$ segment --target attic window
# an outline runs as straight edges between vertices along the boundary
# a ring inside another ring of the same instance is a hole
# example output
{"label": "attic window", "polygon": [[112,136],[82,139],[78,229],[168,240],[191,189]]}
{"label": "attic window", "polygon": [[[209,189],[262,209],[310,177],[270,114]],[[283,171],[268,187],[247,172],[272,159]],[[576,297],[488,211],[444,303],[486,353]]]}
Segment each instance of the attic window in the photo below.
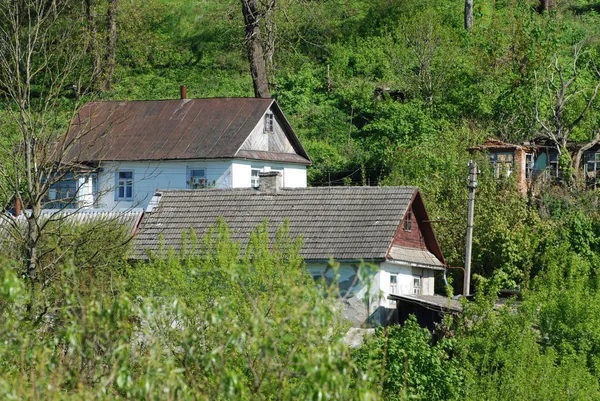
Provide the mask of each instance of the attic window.
{"label": "attic window", "polygon": [[406,231],[410,232],[412,227],[412,216],[413,216],[411,207],[406,211],[403,228],[405,232]]}
{"label": "attic window", "polygon": [[268,112],[268,113],[265,114],[264,131],[265,133],[269,133],[273,132],[274,126],[274,118],[273,113]]}

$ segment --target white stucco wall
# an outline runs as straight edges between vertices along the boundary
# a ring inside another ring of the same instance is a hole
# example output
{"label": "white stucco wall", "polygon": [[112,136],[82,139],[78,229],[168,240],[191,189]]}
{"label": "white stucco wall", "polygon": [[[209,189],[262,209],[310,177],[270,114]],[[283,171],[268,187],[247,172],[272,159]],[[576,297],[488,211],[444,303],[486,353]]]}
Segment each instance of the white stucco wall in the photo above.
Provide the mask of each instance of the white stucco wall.
{"label": "white stucco wall", "polygon": [[[187,189],[188,169],[204,169],[209,185],[219,188],[230,188],[232,179],[231,161],[213,161],[192,160],[188,161],[159,161],[125,162],[116,163],[112,162],[103,162],[102,171],[98,175],[98,200],[95,207],[116,208],[145,207],[157,189]],[[133,199],[129,201],[115,199],[116,179],[117,171],[133,171]]]}
{"label": "white stucco wall", "polygon": [[283,186],[287,188],[303,188],[307,187],[307,174],[305,166],[296,166],[292,167],[284,167],[284,179]]}
{"label": "white stucco wall", "polygon": [[[381,290],[385,295],[384,299],[386,300],[382,305],[390,308],[395,306],[394,302],[387,299],[388,295],[394,290],[398,291],[396,295],[409,294],[413,294],[414,289],[413,286],[415,277],[419,277],[421,281],[420,293],[423,295],[434,295],[435,275],[435,271],[430,269],[409,266],[397,263],[383,262],[380,267],[381,271],[380,277],[381,283]],[[396,287],[392,286],[390,277],[395,274],[398,277]]]}
{"label": "white stucco wall", "polygon": [[[187,160],[185,161],[151,161],[129,162],[106,162],[102,164],[102,171],[98,173],[97,200],[94,207],[105,208],[120,208],[143,207],[147,205],[155,191],[159,189],[187,189],[188,171],[191,169],[204,169],[209,186],[216,188],[249,188],[251,184],[251,168],[260,168],[264,171],[283,170],[283,187],[306,187],[306,166],[295,166],[265,162],[257,162],[242,160]],[[116,171],[133,171],[133,199],[116,201],[115,197],[116,181]]]}
{"label": "white stucco wall", "polygon": [[[324,275],[330,281],[334,279],[336,272],[339,276],[338,281],[340,285],[341,294],[345,308],[344,314],[346,318],[360,325],[369,317],[377,321],[377,312],[379,308],[387,308],[392,309],[396,307],[394,301],[389,300],[388,296],[393,292],[397,294],[413,294],[413,279],[418,276],[421,280],[421,294],[428,295],[434,295],[434,270],[419,268],[403,264],[384,262],[376,266],[371,266],[370,274],[366,275],[370,278],[370,289],[366,280],[360,281],[357,277],[357,268],[361,266],[359,262],[341,262],[337,271],[327,268],[327,263],[321,263],[307,262],[307,268],[313,278],[317,279]],[[397,283],[393,287],[390,278],[394,274],[397,278]]]}
{"label": "white stucco wall", "polygon": [[78,182],[77,183],[78,188],[77,197],[77,203],[78,207],[83,208],[92,208],[94,203],[94,187],[95,183],[94,181],[98,178],[94,175],[84,175],[77,178]]}
{"label": "white stucco wall", "polygon": [[288,165],[280,163],[276,163],[255,161],[235,160],[232,165],[233,177],[233,188],[247,188],[251,186],[251,170],[258,167],[263,172],[267,172],[275,170],[282,172],[282,187],[287,188],[303,188],[307,187],[307,177],[306,166],[300,165]]}

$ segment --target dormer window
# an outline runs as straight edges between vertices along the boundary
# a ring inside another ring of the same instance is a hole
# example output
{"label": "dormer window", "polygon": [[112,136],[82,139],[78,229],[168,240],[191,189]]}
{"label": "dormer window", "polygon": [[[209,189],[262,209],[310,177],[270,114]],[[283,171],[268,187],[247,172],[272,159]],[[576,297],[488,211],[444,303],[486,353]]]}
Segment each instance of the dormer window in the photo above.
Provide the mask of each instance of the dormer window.
{"label": "dormer window", "polygon": [[268,112],[268,113],[265,114],[264,128],[264,132],[266,133],[270,133],[273,132],[274,126],[274,118],[273,113]]}
{"label": "dormer window", "polygon": [[412,216],[413,216],[411,207],[409,208],[406,213],[405,216],[404,223],[403,227],[404,231],[411,231],[412,226]]}

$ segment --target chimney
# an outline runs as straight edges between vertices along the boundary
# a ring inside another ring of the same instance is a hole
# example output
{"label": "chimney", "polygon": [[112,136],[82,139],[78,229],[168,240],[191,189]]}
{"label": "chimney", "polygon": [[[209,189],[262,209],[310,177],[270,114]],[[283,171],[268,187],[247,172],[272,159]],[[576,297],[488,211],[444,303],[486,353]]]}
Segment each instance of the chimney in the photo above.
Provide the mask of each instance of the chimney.
{"label": "chimney", "polygon": [[187,99],[187,87],[185,85],[181,85],[180,90],[180,97],[183,101],[183,99]]}
{"label": "chimney", "polygon": [[282,179],[281,177],[281,173],[277,171],[271,171],[269,172],[263,172],[259,173],[259,191],[264,192],[271,193],[275,193],[281,189],[281,183]]}
{"label": "chimney", "polygon": [[21,200],[19,196],[17,196],[15,197],[14,206],[14,216],[17,217],[21,215],[22,213],[22,204]]}

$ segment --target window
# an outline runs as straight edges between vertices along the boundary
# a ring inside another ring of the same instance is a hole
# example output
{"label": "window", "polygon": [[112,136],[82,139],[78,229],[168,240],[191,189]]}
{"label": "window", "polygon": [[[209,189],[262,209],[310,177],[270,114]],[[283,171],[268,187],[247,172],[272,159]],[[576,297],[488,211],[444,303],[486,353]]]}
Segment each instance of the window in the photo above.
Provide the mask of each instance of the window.
{"label": "window", "polygon": [[76,197],[78,190],[78,182],[76,178],[74,178],[72,174],[68,174],[60,180],[52,184],[49,189],[48,197],[51,202],[45,206],[49,208],[64,208],[62,207],[72,208],[76,207]]}
{"label": "window", "polygon": [[514,159],[514,152],[495,152],[490,154],[490,161],[493,167],[496,178],[503,176],[509,177],[513,169]]}
{"label": "window", "polygon": [[551,171],[551,176],[554,177],[558,178],[560,169],[559,168],[559,157],[558,153],[550,153],[548,158],[549,162],[549,167],[547,168]]}
{"label": "window", "polygon": [[404,227],[404,231],[409,231],[410,233],[412,226],[412,216],[413,218],[412,210],[413,209],[409,208],[406,213],[405,215],[403,229]]}
{"label": "window", "polygon": [[395,274],[391,274],[390,277],[390,294],[394,294],[397,295],[399,294],[398,281],[398,276]]}
{"label": "window", "polygon": [[259,173],[263,170],[260,168],[251,168],[251,187],[254,188],[258,188],[259,186]]}
{"label": "window", "polygon": [[192,168],[194,169],[188,169],[188,173],[186,183],[188,188],[193,189],[200,189],[207,188],[206,174],[204,169]]}
{"label": "window", "polygon": [[268,133],[273,132],[274,126],[274,118],[273,113],[268,112],[268,113],[265,114],[264,131],[264,132]]}
{"label": "window", "polygon": [[115,195],[116,200],[129,200],[133,199],[133,171],[118,171],[117,174],[116,191]]}
{"label": "window", "polygon": [[597,181],[600,176],[600,153],[596,152],[586,152],[584,155],[584,173],[587,185],[595,187]]}
{"label": "window", "polygon": [[526,176],[526,180],[531,180],[533,177],[534,166],[535,164],[534,159],[534,155],[530,153],[525,154],[526,166],[526,171],[525,169]]}
{"label": "window", "polygon": [[413,294],[416,295],[420,295],[421,293],[421,277],[413,277]]}

